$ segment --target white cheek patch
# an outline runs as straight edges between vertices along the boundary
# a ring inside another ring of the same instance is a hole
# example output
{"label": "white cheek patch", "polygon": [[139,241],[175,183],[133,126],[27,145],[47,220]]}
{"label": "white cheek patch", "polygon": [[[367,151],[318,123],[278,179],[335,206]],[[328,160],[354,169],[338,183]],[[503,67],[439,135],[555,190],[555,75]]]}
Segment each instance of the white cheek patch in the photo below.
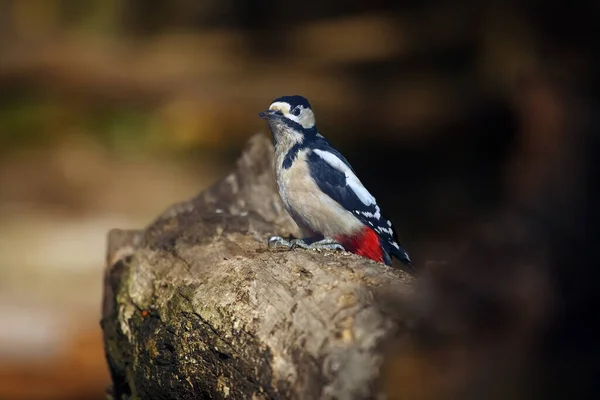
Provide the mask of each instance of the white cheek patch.
{"label": "white cheek patch", "polygon": [[302,108],[296,122],[298,122],[304,128],[309,129],[315,126],[315,119],[313,111],[310,109],[306,109]]}

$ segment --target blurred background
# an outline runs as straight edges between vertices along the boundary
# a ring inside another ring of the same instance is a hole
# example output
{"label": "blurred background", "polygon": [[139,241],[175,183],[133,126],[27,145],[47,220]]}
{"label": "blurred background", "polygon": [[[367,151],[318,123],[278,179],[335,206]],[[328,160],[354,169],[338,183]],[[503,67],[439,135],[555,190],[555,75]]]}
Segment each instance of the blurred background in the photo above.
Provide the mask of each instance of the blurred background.
{"label": "blurred background", "polygon": [[[600,8],[591,2],[491,1],[331,1],[273,2],[265,0],[0,0],[0,399],[102,399],[109,380],[103,354],[99,323],[101,288],[106,232],[111,228],[141,228],[172,203],[191,197],[228,172],[248,137],[267,128],[257,115],[279,95],[302,94],[311,101],[320,131],[347,156],[360,177],[395,223],[401,241],[420,265],[453,258],[465,234],[509,204],[539,204],[585,192],[572,172],[597,103],[592,96],[597,85],[598,60],[593,39]],[[553,274],[542,266],[522,292],[544,294],[525,301],[554,298]],[[425,371],[400,363],[398,382],[423,382],[401,368]]]}

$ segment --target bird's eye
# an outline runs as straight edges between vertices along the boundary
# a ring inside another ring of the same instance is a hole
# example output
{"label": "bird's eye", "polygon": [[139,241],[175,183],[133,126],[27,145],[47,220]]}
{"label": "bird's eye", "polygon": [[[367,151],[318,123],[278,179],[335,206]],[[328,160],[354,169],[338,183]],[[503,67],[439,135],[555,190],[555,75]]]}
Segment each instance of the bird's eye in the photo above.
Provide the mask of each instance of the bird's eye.
{"label": "bird's eye", "polygon": [[298,116],[300,115],[301,109],[298,107],[297,107],[293,109],[292,108],[291,112],[293,115]]}
{"label": "bird's eye", "polygon": [[280,110],[275,110],[275,114],[283,116],[283,112]]}

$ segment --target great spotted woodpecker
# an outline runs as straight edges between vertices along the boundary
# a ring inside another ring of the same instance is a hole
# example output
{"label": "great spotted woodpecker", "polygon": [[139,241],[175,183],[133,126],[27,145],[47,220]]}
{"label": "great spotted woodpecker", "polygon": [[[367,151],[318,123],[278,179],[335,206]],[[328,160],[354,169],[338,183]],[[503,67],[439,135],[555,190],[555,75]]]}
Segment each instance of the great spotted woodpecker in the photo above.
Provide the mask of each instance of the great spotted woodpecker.
{"label": "great spotted woodpecker", "polygon": [[362,184],[346,159],[317,131],[314,114],[308,101],[302,96],[284,96],[273,101],[268,110],[258,115],[267,120],[273,138],[275,150],[275,174],[280,196],[288,212],[303,232],[304,238],[288,241],[275,235],[269,239],[269,247],[276,247],[316,249],[337,249],[346,250],[390,266],[392,255],[408,266],[412,266],[409,256],[399,243],[392,223],[383,216],[375,199]]}

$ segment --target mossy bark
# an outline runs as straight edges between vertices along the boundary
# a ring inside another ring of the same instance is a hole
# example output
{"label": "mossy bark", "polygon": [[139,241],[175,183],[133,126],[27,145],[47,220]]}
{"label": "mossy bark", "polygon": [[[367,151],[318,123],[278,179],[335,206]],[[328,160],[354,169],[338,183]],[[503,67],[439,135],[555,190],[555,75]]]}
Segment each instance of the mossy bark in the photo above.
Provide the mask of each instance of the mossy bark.
{"label": "mossy bark", "polygon": [[258,135],[251,139],[234,172],[192,200],[172,207],[143,231],[114,230],[109,233],[102,322],[106,354],[113,381],[111,395],[115,398],[170,399],[227,398],[235,399],[320,398],[356,399],[377,397],[381,392],[379,383],[388,341],[406,332],[401,311],[411,287],[411,278],[402,272],[348,253],[318,253],[301,250],[274,252],[266,250],[267,236],[297,234],[297,228],[285,211],[277,194],[272,173],[272,146],[266,137]]}

